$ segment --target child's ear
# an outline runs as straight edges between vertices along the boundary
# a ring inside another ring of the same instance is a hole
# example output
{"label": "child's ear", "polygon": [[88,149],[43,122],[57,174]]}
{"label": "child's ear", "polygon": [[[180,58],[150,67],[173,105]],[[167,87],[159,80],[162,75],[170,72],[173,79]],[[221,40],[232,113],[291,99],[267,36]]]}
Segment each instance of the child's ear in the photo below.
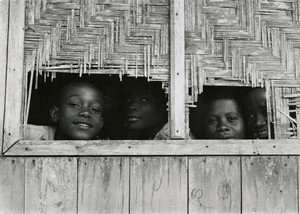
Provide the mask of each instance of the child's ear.
{"label": "child's ear", "polygon": [[56,106],[52,106],[52,108],[50,110],[51,121],[55,123],[57,123],[59,118],[59,110]]}

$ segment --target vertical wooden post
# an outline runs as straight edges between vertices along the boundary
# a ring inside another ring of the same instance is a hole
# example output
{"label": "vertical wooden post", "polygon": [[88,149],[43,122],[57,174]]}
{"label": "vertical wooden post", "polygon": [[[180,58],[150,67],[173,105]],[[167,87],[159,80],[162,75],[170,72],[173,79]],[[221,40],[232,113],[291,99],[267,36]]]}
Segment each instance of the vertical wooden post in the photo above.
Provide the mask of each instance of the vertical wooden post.
{"label": "vertical wooden post", "polygon": [[4,137],[3,151],[7,150],[12,144],[21,138],[22,111],[23,91],[23,85],[24,43],[25,14],[25,1],[18,1],[14,0],[10,2],[9,28],[8,35],[9,40],[8,41],[7,78],[6,76],[6,101],[5,106],[4,129]]}
{"label": "vertical wooden post", "polygon": [[170,96],[171,132],[171,138],[180,139],[185,138],[185,74],[184,65],[185,61],[184,36],[184,0],[172,0],[170,5],[171,11],[171,23],[170,27],[171,33],[171,45],[170,64],[171,62],[170,70]]}
{"label": "vertical wooden post", "polygon": [[5,83],[6,77],[7,49],[7,45],[8,25],[9,5],[9,1],[0,1],[0,153],[2,152],[3,136],[3,127],[4,115],[5,95]]}

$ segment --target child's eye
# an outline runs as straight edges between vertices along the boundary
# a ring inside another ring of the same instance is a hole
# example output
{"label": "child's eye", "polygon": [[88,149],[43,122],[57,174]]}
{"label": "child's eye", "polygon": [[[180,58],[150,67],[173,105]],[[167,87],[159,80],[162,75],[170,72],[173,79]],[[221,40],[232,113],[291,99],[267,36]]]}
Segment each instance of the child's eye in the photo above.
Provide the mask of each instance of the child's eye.
{"label": "child's eye", "polygon": [[254,114],[250,113],[247,113],[246,116],[248,120],[253,120],[254,118]]}
{"label": "child's eye", "polygon": [[208,120],[208,124],[211,125],[213,125],[217,123],[217,120],[214,118],[209,118]]}
{"label": "child's eye", "polygon": [[74,108],[77,108],[81,106],[79,104],[74,102],[70,102],[69,105],[70,106]]}
{"label": "child's eye", "polygon": [[239,118],[235,116],[229,116],[228,119],[229,122],[232,122],[237,120]]}
{"label": "child's eye", "polygon": [[101,113],[101,109],[97,107],[92,107],[91,110],[96,113]]}
{"label": "child's eye", "polygon": [[148,102],[149,100],[149,98],[142,98],[142,102]]}

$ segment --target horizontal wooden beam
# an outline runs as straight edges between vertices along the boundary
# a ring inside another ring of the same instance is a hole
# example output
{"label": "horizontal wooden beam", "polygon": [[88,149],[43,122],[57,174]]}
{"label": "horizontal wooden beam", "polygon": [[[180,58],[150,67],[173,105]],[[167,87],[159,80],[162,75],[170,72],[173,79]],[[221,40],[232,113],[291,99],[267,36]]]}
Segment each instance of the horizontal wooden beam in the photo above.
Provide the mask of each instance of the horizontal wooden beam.
{"label": "horizontal wooden beam", "polygon": [[299,140],[174,140],[156,141],[152,140],[140,141],[125,140],[113,141],[105,140],[107,141],[19,141],[4,154],[6,156],[174,156],[205,155],[209,156],[220,155],[234,155],[238,156],[247,155],[300,155],[300,144]]}

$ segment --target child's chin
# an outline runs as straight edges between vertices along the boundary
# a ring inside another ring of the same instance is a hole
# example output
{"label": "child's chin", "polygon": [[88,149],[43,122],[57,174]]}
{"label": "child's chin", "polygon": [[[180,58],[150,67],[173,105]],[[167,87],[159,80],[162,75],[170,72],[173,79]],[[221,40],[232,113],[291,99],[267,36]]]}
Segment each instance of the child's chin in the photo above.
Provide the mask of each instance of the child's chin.
{"label": "child's chin", "polygon": [[71,139],[76,140],[92,140],[96,138],[94,136],[86,135],[75,135],[71,137],[73,138]]}
{"label": "child's chin", "polygon": [[230,136],[224,135],[226,136],[219,136],[216,138],[214,139],[225,139],[223,140],[231,139],[235,139],[235,137],[234,136]]}

